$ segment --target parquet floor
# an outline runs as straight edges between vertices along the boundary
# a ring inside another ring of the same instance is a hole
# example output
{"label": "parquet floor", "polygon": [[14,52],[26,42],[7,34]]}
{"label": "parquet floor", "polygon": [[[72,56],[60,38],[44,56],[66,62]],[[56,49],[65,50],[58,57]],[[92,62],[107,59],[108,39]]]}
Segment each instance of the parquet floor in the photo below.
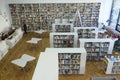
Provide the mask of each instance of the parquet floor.
{"label": "parquet floor", "polygon": [[[45,33],[43,33],[44,38],[38,43],[38,48],[31,49],[31,45],[25,42],[28,40],[32,38],[33,37],[39,37],[39,35],[35,33],[31,33],[33,32],[25,34],[21,40],[11,49],[9,51],[6,55],[0,62],[0,80],[32,80],[33,72],[34,74],[35,67],[37,63],[38,57],[39,59],[40,52],[42,52],[46,49],[45,48],[50,46],[49,41],[50,43],[49,38],[49,32]],[[86,71],[84,75],[61,75],[59,76],[59,80],[91,80],[89,79],[93,76],[115,76],[120,80],[120,75],[105,75],[103,70],[102,69],[102,62],[87,62],[86,65]],[[22,56],[23,53],[24,55],[24,53],[28,54],[37,58],[35,59],[37,60],[27,63],[26,67],[27,67],[30,69],[25,72],[20,69],[21,68],[16,67],[16,65],[12,64],[11,61],[18,58]],[[47,71],[46,72],[47,74]]]}

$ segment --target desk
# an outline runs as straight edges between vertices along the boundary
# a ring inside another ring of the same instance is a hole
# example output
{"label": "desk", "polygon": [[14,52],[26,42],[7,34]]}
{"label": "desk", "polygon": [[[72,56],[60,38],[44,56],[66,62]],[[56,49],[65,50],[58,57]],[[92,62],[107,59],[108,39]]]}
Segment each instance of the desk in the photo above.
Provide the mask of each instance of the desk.
{"label": "desk", "polygon": [[46,52],[41,52],[41,53],[36,66],[32,79],[33,80],[58,80],[58,69],[59,71],[58,64],[58,54],[56,53],[51,52],[51,54],[45,53]]}

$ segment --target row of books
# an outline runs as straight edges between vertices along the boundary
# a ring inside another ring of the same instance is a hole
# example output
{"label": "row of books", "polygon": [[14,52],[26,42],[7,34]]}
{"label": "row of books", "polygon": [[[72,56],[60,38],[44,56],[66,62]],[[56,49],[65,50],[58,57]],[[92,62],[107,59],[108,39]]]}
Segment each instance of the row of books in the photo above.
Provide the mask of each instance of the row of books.
{"label": "row of books", "polygon": [[73,35],[54,35],[54,39],[64,39],[62,40],[66,39],[70,39],[68,40],[72,39],[73,41],[74,37]]}
{"label": "row of books", "polygon": [[80,72],[80,70],[76,69],[78,70],[68,69],[63,70],[65,69],[59,69],[59,74],[79,74]]}
{"label": "row of books", "polygon": [[78,59],[68,59],[70,60],[64,59],[59,59],[59,64],[80,64],[80,60]]}
{"label": "row of books", "polygon": [[56,40],[54,40],[53,43],[56,44],[73,44],[74,42],[74,40],[65,40],[59,39],[61,40],[58,39]]}
{"label": "row of books", "polygon": [[80,53],[60,53],[58,56],[59,59],[80,59],[80,55],[81,57]]}
{"label": "row of books", "polygon": [[85,45],[85,47],[109,47],[109,44],[111,43],[107,42],[86,42]]}
{"label": "row of books", "polygon": [[59,69],[80,69],[80,65],[75,65],[71,64],[73,65],[59,65]]}
{"label": "row of books", "polygon": [[90,47],[88,48],[89,47],[85,48],[88,53],[93,53],[102,52],[100,53],[104,52],[108,52],[108,47]]}
{"label": "row of books", "polygon": [[58,43],[56,44],[54,44],[54,48],[70,48],[74,46],[74,44],[63,44],[59,43],[61,44]]}

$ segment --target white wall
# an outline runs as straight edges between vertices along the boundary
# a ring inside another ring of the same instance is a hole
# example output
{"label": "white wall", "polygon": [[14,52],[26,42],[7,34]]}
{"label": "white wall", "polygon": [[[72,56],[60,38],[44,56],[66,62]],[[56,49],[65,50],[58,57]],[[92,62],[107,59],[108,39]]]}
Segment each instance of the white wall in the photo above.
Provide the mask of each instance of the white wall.
{"label": "white wall", "polygon": [[94,2],[101,2],[101,5],[99,19],[99,23],[104,23],[108,20],[110,16],[111,9],[112,5],[111,7],[112,3],[113,0],[7,0],[9,5],[9,3],[80,3],[89,2],[87,3]]}
{"label": "white wall", "polygon": [[120,0],[114,0],[114,6],[112,7],[116,8],[120,8]]}
{"label": "white wall", "polygon": [[0,0],[0,13],[1,11],[0,20],[0,33],[7,30],[8,28],[9,26],[10,28],[10,23],[8,17],[8,8],[7,10],[8,6],[7,4],[4,0]]}

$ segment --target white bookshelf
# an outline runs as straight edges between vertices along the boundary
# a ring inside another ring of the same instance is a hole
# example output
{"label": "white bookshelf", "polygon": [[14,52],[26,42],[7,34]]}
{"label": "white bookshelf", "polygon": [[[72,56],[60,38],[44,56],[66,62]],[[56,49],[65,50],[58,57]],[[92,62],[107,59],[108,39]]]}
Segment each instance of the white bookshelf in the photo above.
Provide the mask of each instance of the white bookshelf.
{"label": "white bookshelf", "polygon": [[55,51],[54,53],[52,52],[41,52],[41,53],[36,66],[32,79],[33,80],[58,80],[58,68],[59,70],[58,65],[58,55]]}
{"label": "white bookshelf", "polygon": [[114,42],[117,40],[109,39],[79,39],[80,44],[80,48],[85,48],[87,52],[87,59],[90,60],[100,60],[104,59],[104,56],[108,54],[112,54],[113,49],[114,45]]}
{"label": "white bookshelf", "polygon": [[52,32],[73,32],[73,24],[71,23],[56,23],[52,24]]}
{"label": "white bookshelf", "polygon": [[58,54],[58,60],[59,70],[59,74],[84,74],[85,72],[86,58],[86,50],[83,48],[46,48],[45,52],[57,52]]}
{"label": "white bookshelf", "polygon": [[104,64],[104,70],[106,74],[120,74],[120,57],[116,58],[112,56],[112,57],[107,58],[109,57],[105,57]]}
{"label": "white bookshelf", "polygon": [[74,27],[74,32],[77,32],[78,34],[78,38],[97,38],[98,32],[98,28],[94,27]]}
{"label": "white bookshelf", "polygon": [[50,47],[59,48],[68,48],[77,47],[77,39],[78,41],[77,33],[72,33],[74,32],[69,33],[65,32],[67,33],[50,33]]}

